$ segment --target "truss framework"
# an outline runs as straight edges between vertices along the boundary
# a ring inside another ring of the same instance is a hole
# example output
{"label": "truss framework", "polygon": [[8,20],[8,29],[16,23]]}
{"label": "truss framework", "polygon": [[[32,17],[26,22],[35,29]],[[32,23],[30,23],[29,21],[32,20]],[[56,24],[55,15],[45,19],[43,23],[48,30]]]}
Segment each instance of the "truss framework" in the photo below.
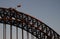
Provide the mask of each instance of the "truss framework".
{"label": "truss framework", "polygon": [[9,25],[13,25],[20,28],[25,30],[26,31],[30,33],[39,39],[60,39],[60,35],[58,34],[51,28],[44,23],[33,17],[29,15],[25,14],[21,12],[18,12],[17,10],[10,8],[6,9],[8,8],[0,8],[0,23],[9,24]]}

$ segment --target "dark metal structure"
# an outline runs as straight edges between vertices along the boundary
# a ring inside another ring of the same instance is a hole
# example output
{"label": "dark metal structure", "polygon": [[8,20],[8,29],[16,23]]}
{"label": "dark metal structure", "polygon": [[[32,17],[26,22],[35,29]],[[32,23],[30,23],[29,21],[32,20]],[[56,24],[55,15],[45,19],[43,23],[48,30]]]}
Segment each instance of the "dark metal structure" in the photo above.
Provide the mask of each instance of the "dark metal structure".
{"label": "dark metal structure", "polygon": [[29,39],[29,32],[31,35],[31,39],[34,39],[33,35],[34,37],[35,35],[36,39],[60,39],[60,35],[58,34],[51,28],[44,23],[35,18],[31,16],[18,11],[12,8],[2,8],[1,6],[0,11],[0,23],[3,23],[3,39],[6,39],[6,24],[9,24],[10,26],[10,39],[12,39],[12,26],[16,26],[16,39],[18,39],[18,28],[21,28],[22,30],[22,39],[24,39],[24,35],[23,30],[27,31],[27,39]]}

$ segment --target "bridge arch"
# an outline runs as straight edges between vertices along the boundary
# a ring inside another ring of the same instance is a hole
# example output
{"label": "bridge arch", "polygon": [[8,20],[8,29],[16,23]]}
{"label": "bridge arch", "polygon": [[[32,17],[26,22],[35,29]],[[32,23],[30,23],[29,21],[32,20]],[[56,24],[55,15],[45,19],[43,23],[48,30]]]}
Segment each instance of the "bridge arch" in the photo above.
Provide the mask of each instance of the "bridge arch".
{"label": "bridge arch", "polygon": [[0,23],[12,25],[11,26],[13,25],[22,29],[30,33],[39,39],[60,39],[60,35],[57,33],[51,28],[41,21],[31,16],[18,11],[12,8],[2,8],[1,6],[0,11]]}

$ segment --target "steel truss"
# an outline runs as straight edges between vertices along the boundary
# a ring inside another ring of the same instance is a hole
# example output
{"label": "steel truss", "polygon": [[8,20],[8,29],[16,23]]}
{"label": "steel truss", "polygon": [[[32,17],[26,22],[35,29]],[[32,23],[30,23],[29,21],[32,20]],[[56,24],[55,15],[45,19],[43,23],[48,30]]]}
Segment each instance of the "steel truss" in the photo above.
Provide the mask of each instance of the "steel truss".
{"label": "steel truss", "polygon": [[[0,23],[8,24],[12,26],[13,25],[22,29],[23,29],[22,31],[23,33],[23,30],[24,30],[30,33],[34,36],[39,39],[60,39],[60,35],[58,34],[51,28],[44,23],[35,18],[31,16],[18,11],[12,8],[0,8]],[[16,35],[18,32],[17,30]],[[12,32],[11,30],[10,34]],[[16,29],[18,30],[17,27]],[[18,36],[17,34],[17,36],[16,39]],[[11,28],[10,27],[10,29],[11,29]],[[27,35],[28,35],[28,34],[27,33]],[[12,37],[11,36],[11,38],[12,38]]]}

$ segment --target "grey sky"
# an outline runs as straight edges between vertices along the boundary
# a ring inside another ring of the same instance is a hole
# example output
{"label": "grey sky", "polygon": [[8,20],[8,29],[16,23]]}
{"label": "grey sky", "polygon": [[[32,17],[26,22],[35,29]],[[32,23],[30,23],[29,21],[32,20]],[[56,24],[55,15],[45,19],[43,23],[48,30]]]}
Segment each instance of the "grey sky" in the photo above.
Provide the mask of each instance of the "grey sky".
{"label": "grey sky", "polygon": [[0,7],[6,7],[7,8],[12,7],[16,7],[18,5],[16,4],[21,4],[22,7],[21,8],[17,8],[17,10],[23,12],[27,14],[31,14],[30,15],[35,17],[36,18],[40,20],[49,26],[53,29],[58,33],[60,34],[60,0],[0,0]]}

